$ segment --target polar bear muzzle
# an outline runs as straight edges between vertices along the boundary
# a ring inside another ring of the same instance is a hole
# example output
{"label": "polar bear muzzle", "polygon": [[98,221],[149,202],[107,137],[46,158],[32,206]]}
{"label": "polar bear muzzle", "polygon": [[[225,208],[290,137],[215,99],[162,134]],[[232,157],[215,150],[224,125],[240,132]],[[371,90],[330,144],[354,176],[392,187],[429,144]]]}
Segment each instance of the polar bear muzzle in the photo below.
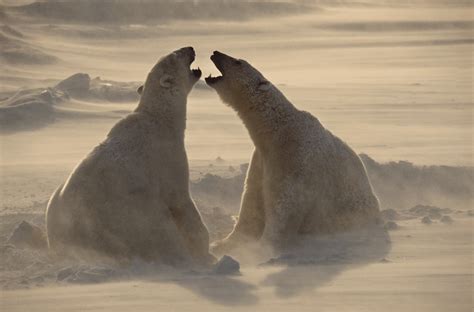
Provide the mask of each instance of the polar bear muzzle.
{"label": "polar bear muzzle", "polygon": [[[195,59],[196,54],[194,48],[192,47],[185,47],[180,49],[173,52],[174,53],[181,57],[182,56],[187,57],[189,62],[188,65],[191,66]],[[201,77],[202,73],[200,69],[201,68],[194,69],[190,68],[190,72],[192,76],[196,79],[196,81]]]}
{"label": "polar bear muzzle", "polygon": [[221,76],[213,77],[210,75],[206,78],[205,79],[206,83],[211,86],[224,78],[225,74],[225,70],[231,64],[240,65],[241,63],[242,62],[232,57],[218,51],[214,51],[212,56],[210,58],[222,75]]}

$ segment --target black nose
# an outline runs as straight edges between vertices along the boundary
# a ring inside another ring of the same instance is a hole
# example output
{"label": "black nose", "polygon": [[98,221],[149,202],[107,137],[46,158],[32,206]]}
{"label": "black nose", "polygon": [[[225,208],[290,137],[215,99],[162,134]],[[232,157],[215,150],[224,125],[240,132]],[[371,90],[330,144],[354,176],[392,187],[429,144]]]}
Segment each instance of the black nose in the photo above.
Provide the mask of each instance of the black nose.
{"label": "black nose", "polygon": [[177,52],[191,53],[194,57],[195,55],[195,51],[193,47],[191,46],[187,47],[184,47],[176,51]]}
{"label": "black nose", "polygon": [[213,55],[216,56],[227,56],[225,54],[220,52],[216,50],[216,51],[213,52]]}
{"label": "black nose", "polygon": [[218,51],[214,51],[210,58],[213,62],[215,62],[219,60],[220,60],[224,59],[222,58],[228,56],[226,55],[225,54]]}
{"label": "black nose", "polygon": [[211,55],[211,60],[213,60],[213,61],[217,59],[220,60],[236,60],[236,59],[228,55],[216,50],[215,52],[214,50],[212,57]]}

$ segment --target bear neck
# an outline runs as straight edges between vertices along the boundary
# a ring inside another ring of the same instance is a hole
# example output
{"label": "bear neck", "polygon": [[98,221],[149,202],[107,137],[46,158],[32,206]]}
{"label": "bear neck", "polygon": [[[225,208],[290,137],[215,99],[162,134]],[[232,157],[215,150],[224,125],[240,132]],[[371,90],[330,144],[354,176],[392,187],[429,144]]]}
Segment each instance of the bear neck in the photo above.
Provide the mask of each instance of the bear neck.
{"label": "bear neck", "polygon": [[184,132],[186,127],[186,117],[187,97],[175,94],[174,96],[169,98],[165,96],[155,96],[151,98],[142,97],[135,111],[135,112],[145,114],[153,118],[159,127],[175,133],[184,136]]}
{"label": "bear neck", "polygon": [[281,134],[290,126],[291,127],[295,114],[298,110],[280,91],[275,88],[270,92],[245,99],[243,105],[234,106],[249,132],[251,138],[257,148],[263,149],[267,149],[268,145],[273,145],[274,139],[278,139]]}

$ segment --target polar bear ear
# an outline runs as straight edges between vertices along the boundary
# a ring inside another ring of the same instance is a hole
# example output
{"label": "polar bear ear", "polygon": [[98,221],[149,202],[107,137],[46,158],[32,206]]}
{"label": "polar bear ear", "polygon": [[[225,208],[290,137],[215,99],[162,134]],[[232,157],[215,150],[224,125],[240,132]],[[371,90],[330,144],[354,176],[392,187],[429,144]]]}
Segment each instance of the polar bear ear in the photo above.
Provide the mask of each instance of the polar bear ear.
{"label": "polar bear ear", "polygon": [[160,79],[160,84],[163,88],[167,88],[171,87],[172,84],[174,80],[174,77],[170,75],[166,74],[164,74]]}
{"label": "polar bear ear", "polygon": [[266,81],[263,81],[259,82],[258,86],[258,90],[262,91],[266,91],[270,89],[271,85],[271,83],[270,82],[265,80]]}
{"label": "polar bear ear", "polygon": [[143,90],[144,86],[143,85],[139,87],[138,86],[137,92],[140,96],[143,92]]}

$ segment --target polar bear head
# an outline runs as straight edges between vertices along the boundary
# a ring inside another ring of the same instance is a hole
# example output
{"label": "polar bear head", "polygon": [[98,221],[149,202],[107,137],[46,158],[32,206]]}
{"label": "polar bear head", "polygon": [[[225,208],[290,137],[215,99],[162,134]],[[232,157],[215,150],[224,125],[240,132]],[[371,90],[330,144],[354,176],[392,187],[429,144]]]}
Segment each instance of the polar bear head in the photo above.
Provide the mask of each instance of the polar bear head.
{"label": "polar bear head", "polygon": [[195,58],[195,50],[191,47],[186,47],[175,51],[161,58],[149,73],[144,85],[140,87],[137,91],[141,96],[139,108],[143,108],[148,111],[157,111],[162,106],[185,104],[187,96],[201,76],[201,69],[191,69],[190,66]]}
{"label": "polar bear head", "polygon": [[256,69],[244,60],[234,58],[216,50],[210,58],[222,75],[217,77],[210,76],[205,79],[207,84],[211,87],[215,89],[223,101],[231,106],[236,110],[240,110],[244,109],[253,103],[261,103],[263,98],[267,97],[268,92],[272,88],[272,84]]}

